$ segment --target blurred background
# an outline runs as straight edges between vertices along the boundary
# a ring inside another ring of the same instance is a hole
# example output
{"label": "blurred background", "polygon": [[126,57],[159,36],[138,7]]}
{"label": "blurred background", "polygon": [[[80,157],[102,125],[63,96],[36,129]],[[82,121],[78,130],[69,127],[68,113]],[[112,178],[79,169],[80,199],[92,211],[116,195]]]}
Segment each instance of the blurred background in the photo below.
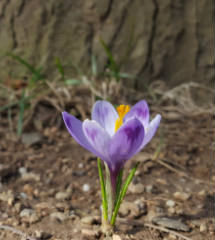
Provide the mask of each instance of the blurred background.
{"label": "blurred background", "polygon": [[[134,184],[143,184],[141,190],[133,190],[133,196],[139,197],[141,191],[146,200],[139,198],[144,207],[141,213],[132,213],[136,205],[128,211],[129,219],[136,219],[143,216],[143,221],[151,221],[150,214],[160,212],[154,206],[159,206],[163,213],[176,217],[182,216],[190,228],[180,227],[173,230],[190,232],[194,240],[209,239],[214,231],[212,223],[214,193],[211,188],[214,174],[213,156],[214,152],[213,125],[214,114],[213,109],[215,66],[214,44],[215,40],[215,4],[213,0],[151,0],[81,0],[77,1],[67,0],[0,0],[0,222],[22,228],[24,232],[30,227],[31,232],[46,225],[50,236],[60,236],[62,231],[70,237],[75,234],[76,239],[82,239],[82,230],[78,229],[83,215],[83,206],[89,205],[91,216],[98,215],[99,186],[95,184],[97,177],[95,157],[82,150],[67,133],[60,113],[65,110],[82,120],[90,117],[92,104],[99,99],[105,99],[115,104],[133,104],[139,100],[146,99],[149,104],[152,116],[159,112],[162,116],[162,123],[156,138],[146,149],[146,153],[137,159],[143,162]],[[170,239],[168,233],[132,231],[135,239]],[[177,198],[174,194],[175,188],[178,193],[187,193],[185,197]],[[49,222],[49,217],[65,224],[63,226]],[[67,232],[72,221],[77,232]],[[14,239],[12,235],[6,235],[0,232],[2,239]],[[51,201],[53,208],[38,204]],[[165,202],[173,198],[175,203],[169,206]],[[98,197],[97,201],[91,202],[96,193]],[[159,198],[151,205],[150,199]],[[81,161],[77,165],[77,157]],[[83,168],[87,162],[89,167]],[[97,218],[92,221],[99,223]],[[193,205],[200,208],[193,209]]]}

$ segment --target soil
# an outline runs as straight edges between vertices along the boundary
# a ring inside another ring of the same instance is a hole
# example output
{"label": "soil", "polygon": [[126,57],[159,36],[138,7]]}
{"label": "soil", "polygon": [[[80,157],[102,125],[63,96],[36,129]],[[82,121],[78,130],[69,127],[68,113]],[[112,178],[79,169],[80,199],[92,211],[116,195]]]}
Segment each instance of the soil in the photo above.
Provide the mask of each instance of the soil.
{"label": "soil", "polygon": [[[39,133],[33,128],[28,130],[28,134],[32,138],[32,133],[38,137],[35,141],[29,142],[28,138],[17,138],[9,131],[6,116],[2,115],[0,129],[0,225],[9,226],[24,233],[33,238],[54,240],[87,239],[105,239],[100,230],[100,211],[101,199],[96,157],[77,144],[69,134],[63,124],[59,112],[57,119],[52,125],[44,124]],[[214,233],[214,164],[213,160],[214,152],[213,123],[212,114],[208,113],[171,116],[165,113],[165,107],[152,108],[152,115],[158,112],[163,116],[161,124],[155,137],[145,148],[142,152],[126,163],[125,176],[137,160],[141,162],[132,184],[125,198],[123,207],[117,220],[114,239],[145,239],[149,240],[170,239],[181,239],[204,240],[213,239]],[[14,240],[21,239],[20,234],[16,234],[7,229],[0,229],[0,239]],[[50,111],[46,113],[49,120],[56,115],[56,111]],[[159,223],[158,218],[165,217],[168,221],[167,225]],[[160,145],[161,149],[156,158],[154,154]],[[175,221],[177,226],[169,226]],[[89,111],[84,113],[89,117]]]}

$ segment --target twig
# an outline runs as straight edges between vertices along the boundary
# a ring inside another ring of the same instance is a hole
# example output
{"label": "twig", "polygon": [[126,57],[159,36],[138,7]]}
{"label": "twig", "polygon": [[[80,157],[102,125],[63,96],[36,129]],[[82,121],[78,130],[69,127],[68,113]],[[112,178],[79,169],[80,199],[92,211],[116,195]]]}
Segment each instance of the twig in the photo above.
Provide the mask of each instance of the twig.
{"label": "twig", "polygon": [[21,236],[22,237],[26,238],[26,240],[35,240],[37,239],[29,236],[25,233],[10,226],[4,225],[0,225],[0,229],[7,230],[12,232],[16,234]]}
{"label": "twig", "polygon": [[211,182],[210,182],[196,178],[193,177],[179,170],[178,170],[175,168],[166,163],[161,159],[162,160],[158,159],[154,159],[156,160],[152,159],[168,169],[178,174],[182,177],[185,177],[195,181],[198,181],[204,184],[206,184],[210,186],[214,184]]}
{"label": "twig", "polygon": [[147,227],[151,228],[165,232],[170,233],[182,239],[187,240],[192,240],[192,239],[181,234],[176,232],[163,227],[152,225],[154,224],[147,223],[142,224]]}
{"label": "twig", "polygon": [[[155,229],[163,232],[170,233],[173,235],[174,235],[184,240],[192,240],[192,239],[183,235],[172,230],[170,230],[166,228],[154,225],[155,224],[147,223],[142,223],[136,220],[132,220],[132,222],[136,225],[143,226],[143,227],[145,226],[146,227]],[[122,218],[117,218],[117,220],[121,221],[123,223],[129,224],[129,225],[132,223],[127,220]]]}

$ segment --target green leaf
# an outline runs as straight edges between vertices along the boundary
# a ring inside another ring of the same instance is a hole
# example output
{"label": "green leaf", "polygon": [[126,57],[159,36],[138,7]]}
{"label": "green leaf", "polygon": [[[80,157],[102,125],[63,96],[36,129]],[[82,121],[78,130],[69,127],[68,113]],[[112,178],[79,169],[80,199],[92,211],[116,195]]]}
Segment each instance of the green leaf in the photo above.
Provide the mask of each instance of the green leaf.
{"label": "green leaf", "polygon": [[64,68],[62,64],[61,63],[60,59],[57,57],[55,61],[55,63],[60,74],[61,74],[62,78],[63,80],[65,76]]}
{"label": "green leaf", "polygon": [[65,82],[66,85],[76,85],[81,84],[81,81],[77,79],[66,79]]}
{"label": "green leaf", "polygon": [[139,164],[139,161],[130,172],[123,186],[117,201],[115,206],[111,221],[111,224],[114,225],[115,223],[116,217],[118,213],[120,206],[121,203],[127,191],[128,187],[131,182],[133,178],[137,168]]}
{"label": "green leaf", "polygon": [[92,74],[93,76],[97,76],[98,70],[97,69],[97,65],[96,58],[92,53],[91,60],[91,64]]}
{"label": "green leaf", "polygon": [[97,160],[99,175],[101,188],[102,198],[103,214],[104,219],[107,220],[108,216],[108,207],[107,198],[105,184],[104,177],[102,169],[101,162],[100,158],[97,158]]}
{"label": "green leaf", "polygon": [[119,197],[122,183],[123,171],[123,169],[121,169],[119,173],[117,179],[116,188],[116,192],[115,205]]}
{"label": "green leaf", "polygon": [[30,64],[25,60],[17,55],[11,53],[7,53],[8,57],[9,56],[20,63],[21,64],[25,66],[33,75],[30,81],[30,84],[34,84],[39,80],[43,80],[44,78],[41,73],[42,69],[42,67],[40,67],[37,69],[33,66]]}
{"label": "green leaf", "polygon": [[20,98],[19,107],[19,116],[17,128],[17,135],[20,136],[21,136],[22,132],[23,122],[24,115],[25,105],[25,92],[23,89],[21,100]]}
{"label": "green leaf", "polygon": [[102,38],[100,36],[100,42],[102,45],[105,51],[107,56],[110,63],[109,67],[112,72],[113,70],[114,76],[116,79],[116,81],[119,81],[120,80],[119,73],[120,70],[118,65],[114,59],[110,49],[109,48]]}

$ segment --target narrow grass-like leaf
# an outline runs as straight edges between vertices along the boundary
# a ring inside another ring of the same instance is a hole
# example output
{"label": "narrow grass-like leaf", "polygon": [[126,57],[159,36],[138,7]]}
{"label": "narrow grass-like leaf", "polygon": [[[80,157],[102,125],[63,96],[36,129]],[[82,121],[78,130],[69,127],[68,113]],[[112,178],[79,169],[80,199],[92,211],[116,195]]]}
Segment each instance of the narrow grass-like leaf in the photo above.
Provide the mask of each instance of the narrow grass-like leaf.
{"label": "narrow grass-like leaf", "polygon": [[117,201],[120,194],[120,193],[122,182],[123,173],[123,169],[121,169],[119,173],[117,179],[116,188],[116,192],[115,205]]}
{"label": "narrow grass-like leaf", "polygon": [[109,48],[102,38],[100,38],[100,42],[102,45],[105,51],[107,56],[110,63],[110,66],[109,67],[112,72],[113,70],[114,76],[116,79],[116,81],[119,81],[120,77],[119,76],[119,71],[120,71],[119,67],[114,59],[110,49]]}
{"label": "narrow grass-like leaf", "polygon": [[98,71],[97,68],[97,63],[95,55],[92,54],[91,57],[91,66],[92,74],[93,76],[97,76]]}
{"label": "narrow grass-like leaf", "polygon": [[22,132],[23,122],[24,115],[25,105],[25,91],[23,91],[22,94],[22,96],[20,100],[19,107],[19,116],[17,128],[17,135],[20,136],[21,136]]}
{"label": "narrow grass-like leaf", "polygon": [[106,180],[105,184],[106,188],[107,204],[108,208],[108,220],[110,223],[112,216],[114,204],[113,199],[113,191],[111,182],[110,171],[108,166],[105,162],[105,170],[106,176]]}
{"label": "narrow grass-like leaf", "polygon": [[33,66],[30,64],[25,60],[17,55],[11,53],[7,53],[8,56],[12,57],[12,58],[20,63],[26,67],[33,75],[33,76],[30,81],[30,84],[34,84],[35,83],[39,80],[43,80],[44,78],[41,73],[42,69],[42,67],[40,67],[37,69]]}
{"label": "narrow grass-like leaf", "polygon": [[75,79],[66,79],[65,82],[66,85],[77,85],[81,84],[81,80]]}
{"label": "narrow grass-like leaf", "polygon": [[139,164],[139,161],[133,168],[130,172],[123,186],[117,201],[115,206],[111,221],[111,225],[114,225],[115,223],[116,218],[120,207],[120,205],[127,191],[128,187],[131,182],[133,178],[137,168]]}
{"label": "narrow grass-like leaf", "polygon": [[63,81],[65,77],[65,75],[64,68],[62,64],[61,63],[60,59],[57,57],[55,61],[55,63],[59,72],[61,74]]}
{"label": "narrow grass-like leaf", "polygon": [[102,169],[101,161],[100,158],[97,158],[97,162],[98,166],[99,176],[101,187],[102,201],[102,205],[103,209],[102,210],[103,212],[103,216],[106,221],[108,217],[108,209],[107,198],[105,184],[104,177]]}
{"label": "narrow grass-like leaf", "polygon": [[25,60],[17,55],[11,53],[7,53],[7,55],[11,57],[23,65],[31,71],[29,72],[35,73],[35,68]]}

